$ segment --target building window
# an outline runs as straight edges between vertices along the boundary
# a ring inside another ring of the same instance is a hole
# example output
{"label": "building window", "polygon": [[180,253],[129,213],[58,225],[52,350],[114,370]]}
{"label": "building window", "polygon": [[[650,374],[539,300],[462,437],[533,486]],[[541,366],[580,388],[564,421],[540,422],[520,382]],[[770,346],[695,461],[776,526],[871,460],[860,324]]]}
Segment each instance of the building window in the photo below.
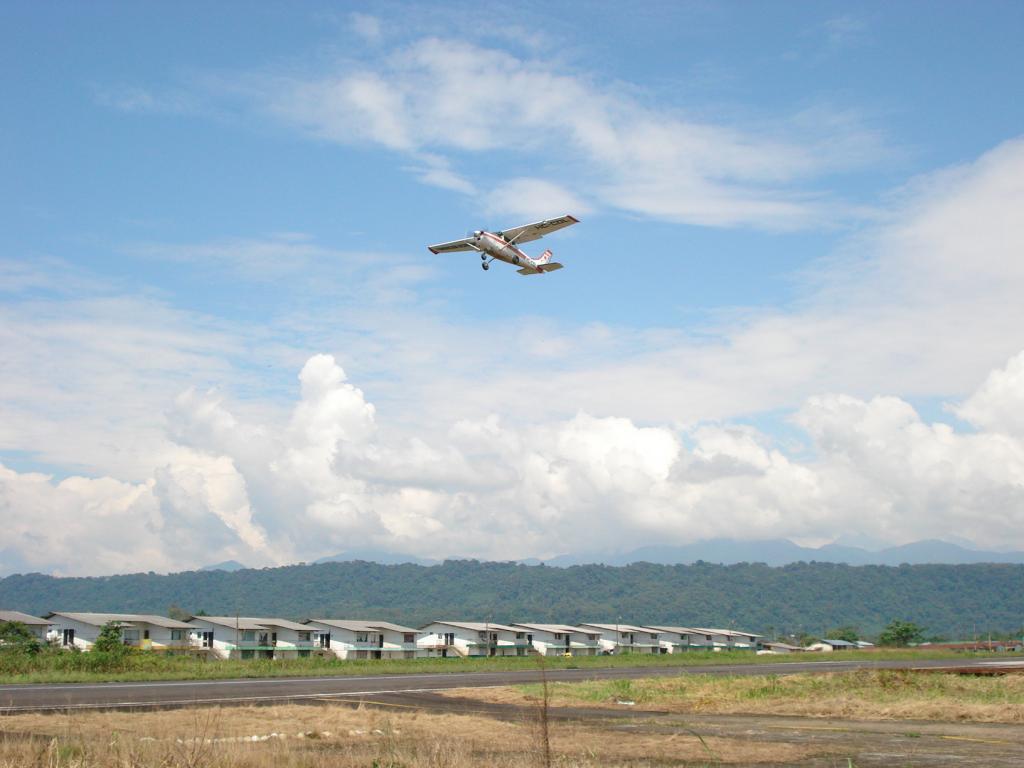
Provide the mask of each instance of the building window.
{"label": "building window", "polygon": [[183,638],[183,630],[179,629],[172,629],[170,633],[170,639],[173,641],[181,641]]}
{"label": "building window", "polygon": [[298,640],[301,642],[308,642],[310,639],[310,632],[306,631],[305,633],[301,631],[297,633],[298,635]]}
{"label": "building window", "polygon": [[410,650],[408,650],[403,652],[403,657],[406,659],[411,659],[415,658],[415,652]]}
{"label": "building window", "polygon": [[411,633],[405,633],[403,636],[403,642],[407,644],[415,642],[415,635]]}
{"label": "building window", "polygon": [[364,643],[368,642],[368,633],[363,632],[356,634],[356,643]]}

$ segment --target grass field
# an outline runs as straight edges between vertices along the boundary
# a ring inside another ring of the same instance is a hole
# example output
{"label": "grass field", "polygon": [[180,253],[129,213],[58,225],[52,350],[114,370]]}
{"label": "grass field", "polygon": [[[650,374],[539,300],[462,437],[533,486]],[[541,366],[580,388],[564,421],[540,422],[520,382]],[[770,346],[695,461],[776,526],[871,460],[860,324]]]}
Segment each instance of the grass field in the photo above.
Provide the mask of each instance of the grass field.
{"label": "grass field", "polygon": [[[1021,764],[1020,725],[1024,704],[1024,677],[972,678],[917,672],[876,671],[821,675],[686,678],[551,685],[552,705],[583,705],[588,708],[625,707],[617,702],[631,696],[630,717],[600,717],[576,709],[568,719],[544,718],[539,687],[468,691],[464,694],[526,705],[498,719],[482,716],[477,708],[466,714],[424,712],[406,707],[355,707],[336,704],[184,709],[158,712],[80,712],[9,715],[0,719],[0,768],[131,768],[145,766],[178,768],[466,768],[470,766],[587,768],[746,765],[759,764],[839,767],[961,765],[977,768]],[[828,712],[839,717],[825,722],[815,718]],[[761,716],[707,712],[764,712]],[[925,722],[929,718],[945,718],[947,725]],[[644,708],[670,713],[637,713]]]}
{"label": "grass field", "polygon": [[[549,704],[555,707],[578,706],[688,713],[725,714],[765,714],[866,719],[917,719],[941,721],[1024,723],[1024,674],[985,677],[904,670],[860,670],[851,672],[819,674],[734,676],[692,675],[677,677],[548,684]],[[515,687],[448,691],[448,695],[469,697],[494,702],[528,704],[539,702],[543,691],[539,684]]]}
{"label": "grass field", "polygon": [[[277,677],[326,676],[420,673],[450,673],[479,671],[536,670],[537,664],[535,657],[480,658],[476,659],[345,660],[312,657],[304,659],[207,661],[185,656],[166,656],[151,652],[136,651],[116,658],[95,653],[47,652],[34,656],[0,653],[0,684],[140,681]],[[748,652],[697,652],[667,655],[628,655],[545,659],[545,665],[551,669],[576,668],[695,666],[714,664],[750,664],[867,659],[881,660],[908,659],[975,658],[999,654],[971,654],[906,649],[901,650],[849,651],[840,655],[807,653],[758,656]]]}
{"label": "grass field", "polygon": [[81,768],[129,768],[140,765],[173,768],[415,768],[524,767],[592,768],[617,766],[714,765],[725,763],[793,763],[820,751],[820,747],[682,733],[669,736],[660,733],[628,732],[598,724],[560,723],[549,729],[546,742],[538,719],[529,715],[508,722],[470,715],[429,714],[331,706],[292,706],[189,710],[155,713],[77,713],[73,715],[18,715],[4,718],[0,746],[0,767]]}

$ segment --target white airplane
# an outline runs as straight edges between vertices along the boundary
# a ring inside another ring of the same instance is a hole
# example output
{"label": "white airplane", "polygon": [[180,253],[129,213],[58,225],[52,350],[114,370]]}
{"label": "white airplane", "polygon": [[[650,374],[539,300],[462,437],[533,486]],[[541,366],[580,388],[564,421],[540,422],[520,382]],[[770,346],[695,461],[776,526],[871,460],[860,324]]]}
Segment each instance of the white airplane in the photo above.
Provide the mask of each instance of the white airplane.
{"label": "white airplane", "polygon": [[480,253],[483,269],[488,270],[491,261],[496,259],[520,267],[518,273],[524,275],[540,274],[564,268],[562,264],[551,261],[552,252],[547,250],[537,259],[532,258],[519,249],[519,244],[539,239],[549,233],[578,223],[577,219],[570,215],[560,217],[496,232],[480,230],[474,232],[464,239],[428,246],[429,250],[435,254],[462,251],[475,251]]}

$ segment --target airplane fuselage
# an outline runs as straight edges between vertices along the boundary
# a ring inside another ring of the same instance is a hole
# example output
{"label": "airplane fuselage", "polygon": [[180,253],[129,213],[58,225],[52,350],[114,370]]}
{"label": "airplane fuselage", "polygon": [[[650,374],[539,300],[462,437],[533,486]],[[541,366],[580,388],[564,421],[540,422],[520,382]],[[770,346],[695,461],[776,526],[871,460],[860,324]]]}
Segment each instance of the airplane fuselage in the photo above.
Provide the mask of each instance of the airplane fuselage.
{"label": "airplane fuselage", "polygon": [[473,247],[482,253],[495,259],[517,266],[523,267],[528,266],[543,272],[543,264],[527,255],[516,246],[508,242],[501,235],[485,231],[478,231],[473,233]]}

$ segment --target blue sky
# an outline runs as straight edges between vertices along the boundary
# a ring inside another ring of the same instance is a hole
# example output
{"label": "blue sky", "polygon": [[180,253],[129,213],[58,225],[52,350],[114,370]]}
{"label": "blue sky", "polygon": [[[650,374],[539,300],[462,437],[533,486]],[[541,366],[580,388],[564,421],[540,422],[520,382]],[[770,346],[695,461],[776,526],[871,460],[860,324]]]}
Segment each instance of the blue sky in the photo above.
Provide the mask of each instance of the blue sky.
{"label": "blue sky", "polygon": [[[252,564],[289,563],[360,546],[430,556],[526,557],[724,536],[785,536],[814,544],[853,534],[887,544],[940,535],[1022,548],[1021,331],[1019,248],[1024,109],[1018,98],[1024,9],[1017,3],[689,3],[620,3],[408,4],[13,4],[3,9],[0,140],[0,309],[4,318],[0,434],[0,507],[12,523],[0,537],[0,569],[100,573],[148,563],[167,571],[234,557]],[[526,249],[552,248],[566,271],[528,280],[499,265],[485,274],[471,253],[433,257],[426,244],[568,212],[583,222]],[[977,530],[996,504],[1004,523]],[[67,523],[40,531],[41,514]]]}

